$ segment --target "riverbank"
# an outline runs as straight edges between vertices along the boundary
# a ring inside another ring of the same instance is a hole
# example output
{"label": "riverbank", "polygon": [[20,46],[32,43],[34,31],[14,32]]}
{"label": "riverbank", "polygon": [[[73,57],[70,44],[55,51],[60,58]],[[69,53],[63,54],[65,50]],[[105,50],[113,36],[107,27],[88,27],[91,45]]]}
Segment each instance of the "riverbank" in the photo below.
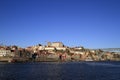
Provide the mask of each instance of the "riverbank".
{"label": "riverbank", "polygon": [[[0,62],[8,62],[13,63],[26,62],[94,62],[96,61],[91,60],[83,60],[71,59],[63,60],[56,58],[57,59],[52,58],[54,59],[50,58],[52,59],[49,58],[45,58],[47,59],[43,58],[39,59],[40,58],[35,59],[29,58],[0,58]],[[95,62],[99,62],[113,61],[120,61],[120,60],[100,60],[98,61]]]}

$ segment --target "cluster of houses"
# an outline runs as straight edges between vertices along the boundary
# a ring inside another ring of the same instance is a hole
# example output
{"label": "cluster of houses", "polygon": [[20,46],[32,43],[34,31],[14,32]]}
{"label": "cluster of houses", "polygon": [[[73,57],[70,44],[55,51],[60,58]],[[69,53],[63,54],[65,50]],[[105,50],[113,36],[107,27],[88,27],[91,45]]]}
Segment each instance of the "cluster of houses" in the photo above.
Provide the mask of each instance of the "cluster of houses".
{"label": "cluster of houses", "polygon": [[48,42],[47,45],[43,45],[39,44],[34,46],[30,46],[25,48],[17,47],[19,46],[0,46],[0,61],[7,60],[11,58],[13,59],[22,60],[28,60],[28,61],[32,59],[36,60],[37,61],[46,61],[55,60],[53,61],[63,60],[67,61],[71,60],[86,61],[97,61],[114,60],[118,60],[116,61],[120,60],[120,54],[117,54],[113,52],[107,52],[100,50],[96,50],[86,49],[83,47],[70,47],[66,46],[61,42]]}
{"label": "cluster of houses", "polygon": [[65,45],[61,42],[52,42],[54,43],[48,42],[47,45],[44,46],[40,44],[33,46],[28,47],[25,49],[29,50],[33,50],[35,52],[38,50],[44,50],[48,51],[61,50],[65,51],[67,48],[68,47],[64,46]]}
{"label": "cluster of houses", "polygon": [[7,47],[9,46],[0,46],[0,57],[4,57],[8,56],[13,57],[15,56],[15,52],[16,48],[15,46]]}

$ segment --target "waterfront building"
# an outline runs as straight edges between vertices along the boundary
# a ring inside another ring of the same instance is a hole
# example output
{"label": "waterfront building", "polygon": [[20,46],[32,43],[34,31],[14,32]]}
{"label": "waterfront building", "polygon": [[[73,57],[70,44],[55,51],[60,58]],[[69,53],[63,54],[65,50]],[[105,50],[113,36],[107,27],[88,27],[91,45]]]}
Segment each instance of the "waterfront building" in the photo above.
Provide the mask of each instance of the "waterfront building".
{"label": "waterfront building", "polygon": [[12,54],[11,50],[0,49],[0,57],[6,56],[10,55],[8,56],[13,56],[13,52]]}

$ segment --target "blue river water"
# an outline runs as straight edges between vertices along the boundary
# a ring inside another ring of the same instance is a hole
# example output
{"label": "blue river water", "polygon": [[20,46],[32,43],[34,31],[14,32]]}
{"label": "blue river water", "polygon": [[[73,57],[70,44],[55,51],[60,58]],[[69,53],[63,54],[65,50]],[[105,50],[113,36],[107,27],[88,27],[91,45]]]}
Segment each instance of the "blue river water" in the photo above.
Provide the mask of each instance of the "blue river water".
{"label": "blue river water", "polygon": [[0,62],[0,80],[120,80],[120,62],[37,62],[21,63],[10,63]]}

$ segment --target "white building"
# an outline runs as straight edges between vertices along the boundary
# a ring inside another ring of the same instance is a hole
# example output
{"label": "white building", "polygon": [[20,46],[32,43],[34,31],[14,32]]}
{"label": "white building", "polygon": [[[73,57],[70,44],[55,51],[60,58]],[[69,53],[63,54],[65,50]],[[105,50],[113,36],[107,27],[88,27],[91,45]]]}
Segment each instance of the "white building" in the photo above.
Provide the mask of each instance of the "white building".
{"label": "white building", "polygon": [[45,50],[55,50],[55,48],[53,47],[45,47]]}
{"label": "white building", "polygon": [[0,57],[6,56],[11,54],[11,50],[0,49]]}
{"label": "white building", "polygon": [[56,47],[56,50],[61,50],[65,51],[67,49],[64,47]]}
{"label": "white building", "polygon": [[79,47],[77,48],[74,49],[82,50],[84,48],[81,47]]}
{"label": "white building", "polygon": [[79,54],[83,55],[85,53],[83,52],[75,51],[75,54]]}
{"label": "white building", "polygon": [[79,54],[83,55],[84,53],[85,52],[77,51],[71,51],[70,49],[70,52],[75,54]]}
{"label": "white building", "polygon": [[90,52],[95,53],[95,50],[90,50]]}
{"label": "white building", "polygon": [[39,45],[38,50],[45,50],[45,47],[44,46],[40,46]]}

